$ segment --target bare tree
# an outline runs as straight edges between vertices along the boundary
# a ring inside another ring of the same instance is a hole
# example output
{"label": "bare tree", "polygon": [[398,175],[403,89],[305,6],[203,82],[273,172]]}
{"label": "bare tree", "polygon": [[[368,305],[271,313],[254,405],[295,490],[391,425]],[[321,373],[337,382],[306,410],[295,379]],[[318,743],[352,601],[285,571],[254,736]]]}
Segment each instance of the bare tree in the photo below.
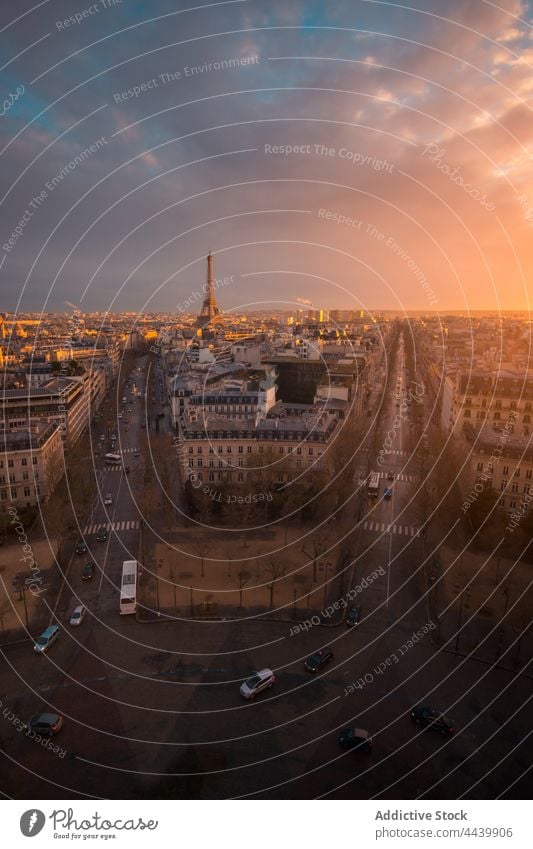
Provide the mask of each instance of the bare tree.
{"label": "bare tree", "polygon": [[320,535],[316,535],[309,541],[312,549],[312,553],[308,553],[303,545],[301,548],[302,553],[312,561],[313,569],[313,581],[317,583],[317,576],[316,565],[317,561],[326,550],[328,546],[328,535],[326,529],[321,529]]}
{"label": "bare tree", "polygon": [[267,573],[271,579],[269,584],[267,585],[270,592],[270,608],[272,609],[274,605],[274,590],[276,582],[283,578],[286,572],[286,566],[278,557],[271,557],[268,562],[266,569]]}
{"label": "bare tree", "polygon": [[202,579],[205,575],[204,566],[204,560],[206,556],[207,556],[211,549],[211,542],[206,539],[200,539],[193,544],[193,548],[201,560],[201,575]]}
{"label": "bare tree", "polygon": [[248,584],[251,579],[251,573],[244,569],[240,569],[237,575],[238,584],[239,588],[240,600],[239,605],[242,610],[243,607],[243,593],[244,587]]}

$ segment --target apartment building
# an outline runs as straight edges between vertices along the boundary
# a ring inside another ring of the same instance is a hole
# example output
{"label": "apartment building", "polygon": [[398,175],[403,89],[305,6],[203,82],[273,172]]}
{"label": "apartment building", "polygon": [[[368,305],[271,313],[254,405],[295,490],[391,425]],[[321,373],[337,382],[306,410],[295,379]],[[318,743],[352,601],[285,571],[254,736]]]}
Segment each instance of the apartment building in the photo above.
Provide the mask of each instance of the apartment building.
{"label": "apartment building", "polygon": [[30,422],[29,426],[0,431],[0,513],[5,513],[8,507],[16,506],[22,508],[35,506],[39,501],[44,502],[49,498],[64,473],[63,444],[60,428],[56,423],[36,420]]}
{"label": "apartment building", "polygon": [[508,428],[499,433],[487,428],[479,432],[468,426],[465,433],[469,451],[470,484],[474,487],[479,484],[492,489],[499,495],[499,505],[507,512],[511,513],[519,507],[524,497],[533,493],[533,436],[526,441],[523,437],[513,437]]}
{"label": "apartment building", "polygon": [[271,484],[293,481],[307,471],[321,471],[331,467],[331,455],[326,453],[340,421],[339,411],[327,411],[321,406],[278,403],[270,409],[268,415],[258,421],[252,417],[238,419],[226,418],[219,414],[206,414],[203,424],[186,414],[179,440],[182,460],[186,461],[188,479],[204,482],[244,483],[251,482],[255,484],[268,478]]}
{"label": "apartment building", "polygon": [[459,431],[466,424],[477,430],[488,428],[500,432],[510,421],[511,431],[516,437],[521,437],[527,441],[532,432],[533,400],[533,373],[504,370],[485,371],[478,370],[467,372],[458,371],[447,376],[443,382],[441,416],[441,425],[445,432],[453,430]]}
{"label": "apartment building", "polygon": [[58,426],[64,441],[68,445],[74,444],[87,427],[89,419],[89,394],[87,390],[90,383],[89,375],[83,377],[71,378],[57,377],[39,386],[29,386],[23,389],[8,389],[0,390],[0,426],[7,430],[16,430],[27,427],[30,420],[41,418],[54,423]]}

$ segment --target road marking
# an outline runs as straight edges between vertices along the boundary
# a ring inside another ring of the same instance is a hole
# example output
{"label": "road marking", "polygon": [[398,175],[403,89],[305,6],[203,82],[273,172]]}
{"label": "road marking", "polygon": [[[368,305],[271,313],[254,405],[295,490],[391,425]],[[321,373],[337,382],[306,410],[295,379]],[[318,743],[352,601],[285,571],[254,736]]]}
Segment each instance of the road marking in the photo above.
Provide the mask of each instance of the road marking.
{"label": "road marking", "polygon": [[371,521],[366,520],[363,524],[363,530],[366,530],[377,533],[384,533],[386,532],[392,535],[409,536],[420,536],[420,529],[413,526],[406,526],[395,524],[389,524]]}
{"label": "road marking", "polygon": [[86,526],[82,531],[83,536],[90,536],[104,529],[109,532],[111,530],[115,531],[115,532],[139,529],[139,520],[123,520],[118,522],[108,523],[94,523]]}

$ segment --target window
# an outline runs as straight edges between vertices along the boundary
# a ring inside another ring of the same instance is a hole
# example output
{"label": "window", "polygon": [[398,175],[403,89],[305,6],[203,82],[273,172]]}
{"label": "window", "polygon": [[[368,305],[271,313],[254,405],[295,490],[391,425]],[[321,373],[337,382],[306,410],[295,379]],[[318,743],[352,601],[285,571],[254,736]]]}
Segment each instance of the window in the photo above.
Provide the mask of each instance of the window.
{"label": "window", "polygon": [[479,471],[483,471],[483,462],[479,462],[477,465],[477,470]]}
{"label": "window", "polygon": [[14,467],[14,463],[13,459],[9,459],[8,462],[8,466],[9,468],[13,468]]}
{"label": "window", "polygon": [[466,418],[470,418],[471,416],[471,411],[467,409],[467,410],[464,411],[464,417]]}
{"label": "window", "polygon": [[495,412],[494,415],[494,419],[495,421],[499,421],[501,418],[501,414],[499,412]]}
{"label": "window", "polygon": [[24,471],[23,474],[23,480],[25,481],[29,480],[29,473],[26,471]]}
{"label": "window", "polygon": [[501,483],[500,487],[501,491],[505,491],[506,488],[508,483],[506,480],[502,480]]}
{"label": "window", "polygon": [[223,453],[223,449],[222,446],[219,445],[217,450],[219,455]]}
{"label": "window", "polygon": [[516,500],[511,500],[510,503],[510,508],[513,509],[516,507]]}
{"label": "window", "polygon": [[[27,463],[27,458],[22,458],[21,463],[22,466],[27,466],[28,462]],[[524,422],[526,419],[526,417],[524,417]]]}
{"label": "window", "polygon": [[531,479],[533,476],[533,470],[531,469],[527,469],[526,472],[526,477],[527,479]]}
{"label": "window", "polygon": [[507,476],[509,472],[509,468],[508,466],[504,466],[502,471],[503,475]]}
{"label": "window", "polygon": [[505,508],[505,500],[504,498],[500,498],[499,502],[499,506],[503,508]]}
{"label": "window", "polygon": [[519,477],[520,475],[520,468],[516,468],[514,473],[514,477]]}
{"label": "window", "polygon": [[514,493],[518,493],[518,484],[516,483],[512,483],[511,488],[511,492]]}
{"label": "window", "polygon": [[238,481],[242,482],[244,479],[244,475],[243,473],[239,473],[238,476]]}
{"label": "window", "polygon": [[215,473],[211,472],[209,474],[209,481],[214,481],[214,474]]}
{"label": "window", "polygon": [[17,492],[16,488],[11,488],[11,497],[12,499],[16,499],[17,497]]}
{"label": "window", "polygon": [[200,445],[197,449],[197,454],[202,454],[203,449],[202,448]]}
{"label": "window", "polygon": [[530,415],[524,415],[523,419],[523,423],[525,424],[529,424],[530,422]]}
{"label": "window", "polygon": [[191,445],[188,450],[189,455],[190,454],[193,454],[194,449],[193,448]]}
{"label": "window", "polygon": [[243,458],[238,458],[238,465],[239,467],[243,467],[244,463]]}
{"label": "window", "polygon": [[523,493],[525,494],[529,494],[530,492],[530,485],[526,484],[524,484],[523,489]]}
{"label": "window", "polygon": [[299,454],[303,453],[302,452],[302,450],[301,446],[299,447],[297,447],[296,453]]}
{"label": "window", "polygon": [[29,497],[31,493],[29,487],[25,487],[24,490],[24,496]]}
{"label": "window", "polygon": [[238,447],[238,453],[241,454],[243,453],[243,446],[241,445],[239,446]]}
{"label": "window", "polygon": [[199,458],[197,461],[197,467],[200,468],[203,466],[203,462],[202,458]]}
{"label": "window", "polygon": [[247,453],[250,454],[252,453],[252,446],[247,446]]}
{"label": "window", "polygon": [[226,450],[228,454],[229,453],[232,453],[232,446],[228,445]]}

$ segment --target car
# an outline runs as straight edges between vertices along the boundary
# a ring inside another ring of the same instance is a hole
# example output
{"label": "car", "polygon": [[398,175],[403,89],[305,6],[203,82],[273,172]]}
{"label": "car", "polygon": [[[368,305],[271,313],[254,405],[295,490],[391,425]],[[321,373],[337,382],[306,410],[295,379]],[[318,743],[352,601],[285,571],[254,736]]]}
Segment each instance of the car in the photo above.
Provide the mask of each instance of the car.
{"label": "car", "polygon": [[108,533],[106,529],[102,529],[104,530],[99,531],[96,536],[96,541],[99,542],[106,542],[108,538]]}
{"label": "car", "polygon": [[130,467],[127,465],[123,467],[125,468],[123,469],[125,474],[129,474],[130,470]]}
{"label": "car", "polygon": [[81,555],[85,554],[88,551],[87,546],[84,541],[81,541],[77,543],[75,550],[76,554]]}
{"label": "car", "polygon": [[455,731],[453,720],[451,720],[435,707],[428,705],[420,705],[413,708],[410,714],[411,718],[415,724],[421,725],[430,729],[438,732],[445,736],[451,736]]}
{"label": "car", "polygon": [[315,673],[326,664],[333,659],[333,652],[328,648],[324,648],[311,655],[305,662],[305,669],[310,672]]}
{"label": "car", "polygon": [[118,414],[118,418],[121,419],[122,419],[123,415],[122,411],[121,413]]}
{"label": "car", "polygon": [[92,579],[94,575],[94,562],[87,562],[83,568],[82,573],[82,580],[87,581]]}
{"label": "car", "polygon": [[86,609],[83,605],[79,605],[74,608],[69,621],[69,624],[74,627],[80,625],[84,618]]}
{"label": "car", "polygon": [[394,480],[394,473],[391,471],[389,471],[387,475],[387,479],[390,480]]}
{"label": "car", "polygon": [[271,669],[266,668],[264,669],[253,673],[251,677],[246,680],[240,687],[240,693],[243,698],[248,699],[254,698],[258,693],[267,688],[271,688],[275,682],[275,676]]}
{"label": "car", "polygon": [[26,734],[34,733],[43,736],[52,736],[59,733],[63,725],[63,717],[57,714],[49,713],[44,713],[33,716],[26,725]]}
{"label": "car", "polygon": [[342,748],[353,750],[357,749],[363,752],[370,753],[372,746],[372,739],[368,731],[363,729],[350,727],[343,730],[339,736],[339,743]]}
{"label": "car", "polygon": [[34,644],[34,649],[35,653],[43,653],[47,651],[59,637],[60,631],[59,627],[56,625],[51,625],[38,637]]}
{"label": "car", "polygon": [[112,499],[112,495],[110,493],[106,493],[104,497],[104,505],[107,506],[112,505],[113,501]]}
{"label": "car", "polygon": [[122,404],[127,403],[127,399],[126,396],[123,396],[122,399]]}
{"label": "car", "polygon": [[393,492],[391,487],[386,487],[384,491],[384,498],[388,500],[392,497]]}
{"label": "car", "polygon": [[349,608],[346,619],[346,624],[350,627],[356,626],[360,623],[361,613],[361,607],[353,605]]}
{"label": "car", "polygon": [[140,453],[139,451],[135,451],[133,456],[135,457],[133,458],[138,458],[140,457]]}

